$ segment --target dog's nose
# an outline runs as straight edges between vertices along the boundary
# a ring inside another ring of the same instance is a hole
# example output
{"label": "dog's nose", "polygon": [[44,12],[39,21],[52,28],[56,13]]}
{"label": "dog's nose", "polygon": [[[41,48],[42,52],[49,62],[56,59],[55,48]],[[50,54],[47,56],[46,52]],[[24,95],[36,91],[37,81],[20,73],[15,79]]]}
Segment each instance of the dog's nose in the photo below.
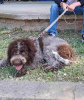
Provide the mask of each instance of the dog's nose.
{"label": "dog's nose", "polygon": [[16,59],[13,61],[13,65],[17,66],[22,64],[22,63],[21,59]]}

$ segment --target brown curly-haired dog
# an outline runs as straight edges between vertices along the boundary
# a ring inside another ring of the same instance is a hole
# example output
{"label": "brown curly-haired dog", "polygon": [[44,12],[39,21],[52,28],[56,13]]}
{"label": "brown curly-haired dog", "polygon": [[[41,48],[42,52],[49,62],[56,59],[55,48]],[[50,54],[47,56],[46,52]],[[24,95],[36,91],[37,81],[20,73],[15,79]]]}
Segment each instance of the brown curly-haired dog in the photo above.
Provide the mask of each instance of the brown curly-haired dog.
{"label": "brown curly-haired dog", "polygon": [[12,66],[11,65],[15,66],[16,70],[18,70],[17,74],[15,75],[17,76],[21,76],[26,74],[27,70],[35,69],[40,63],[40,66],[45,59],[46,63],[47,64],[43,64],[44,69],[47,73],[50,70],[55,71],[53,70],[57,70],[61,68],[65,65],[69,65],[74,60],[75,56],[71,48],[68,44],[67,42],[62,39],[55,37],[48,36],[46,37],[37,39],[39,40],[34,44],[35,43],[31,40],[33,39],[25,38],[17,39],[9,44],[8,48],[7,59],[4,59],[0,61],[0,67],[3,67],[8,65]]}

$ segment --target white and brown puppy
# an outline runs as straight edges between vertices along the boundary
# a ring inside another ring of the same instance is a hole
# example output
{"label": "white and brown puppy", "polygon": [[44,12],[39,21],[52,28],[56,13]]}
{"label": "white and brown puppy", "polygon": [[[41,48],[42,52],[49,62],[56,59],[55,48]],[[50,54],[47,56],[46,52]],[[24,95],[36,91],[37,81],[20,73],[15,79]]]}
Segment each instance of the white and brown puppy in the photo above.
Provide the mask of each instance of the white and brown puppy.
{"label": "white and brown puppy", "polygon": [[3,66],[11,65],[9,66],[14,65],[16,69],[17,70],[18,70],[17,76],[21,76],[26,74],[27,70],[29,70],[37,68],[38,65],[42,65],[42,63],[45,59],[46,63],[47,64],[43,64],[44,69],[47,73],[50,69],[52,71],[57,70],[61,68],[65,65],[70,65],[68,64],[72,63],[75,58],[75,56],[71,48],[68,44],[67,42],[62,39],[56,37],[46,36],[42,39],[43,38],[39,38],[39,40],[35,43],[31,40],[33,39],[25,38],[17,39],[9,44],[8,48],[7,59],[4,59],[0,61],[0,67],[5,67]]}

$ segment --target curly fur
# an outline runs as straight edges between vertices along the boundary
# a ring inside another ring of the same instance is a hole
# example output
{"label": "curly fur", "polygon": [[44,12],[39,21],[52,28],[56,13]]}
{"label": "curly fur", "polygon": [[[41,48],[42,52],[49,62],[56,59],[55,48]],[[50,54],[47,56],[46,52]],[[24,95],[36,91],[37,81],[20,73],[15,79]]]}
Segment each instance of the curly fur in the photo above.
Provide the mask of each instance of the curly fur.
{"label": "curly fur", "polygon": [[25,38],[17,39],[9,44],[8,49],[7,55],[7,59],[0,61],[0,67],[3,67],[9,64],[9,65],[13,65],[16,66],[16,69],[19,70],[16,76],[21,76],[26,74],[27,70],[35,69],[40,63],[41,65],[44,60],[46,61],[46,64],[43,64],[44,69],[47,73],[49,70],[53,70],[51,71],[57,70],[61,68],[65,65],[69,65],[72,61],[73,59],[74,61],[75,56],[70,46],[69,46],[67,42],[62,39],[56,37],[46,36],[42,39],[43,38],[39,38],[39,41],[36,41],[35,45],[32,40],[28,38]]}
{"label": "curly fur", "polygon": [[75,60],[75,56],[70,46],[68,44],[68,46],[65,44],[58,46],[57,50],[60,56],[66,59],[73,60]]}
{"label": "curly fur", "polygon": [[[18,51],[18,47],[17,43],[20,43],[21,47],[19,53],[20,54],[22,54],[24,52],[27,54],[25,55],[27,58],[28,62],[33,62],[33,59],[35,55],[36,51],[36,49],[34,45],[33,41],[32,41],[28,38],[21,38],[23,39],[18,39],[10,43],[8,47],[8,52],[7,53],[9,64],[10,62],[11,57],[15,54],[13,53],[16,53]],[[15,50],[16,50],[16,51],[15,52]]]}

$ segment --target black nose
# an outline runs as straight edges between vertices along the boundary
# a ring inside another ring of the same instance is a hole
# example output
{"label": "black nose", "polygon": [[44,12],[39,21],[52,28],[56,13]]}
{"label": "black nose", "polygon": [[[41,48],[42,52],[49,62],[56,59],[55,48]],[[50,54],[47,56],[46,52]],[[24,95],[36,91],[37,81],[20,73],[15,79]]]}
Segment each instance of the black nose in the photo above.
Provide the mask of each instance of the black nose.
{"label": "black nose", "polygon": [[18,66],[22,64],[22,63],[21,59],[14,59],[13,64],[13,65]]}

